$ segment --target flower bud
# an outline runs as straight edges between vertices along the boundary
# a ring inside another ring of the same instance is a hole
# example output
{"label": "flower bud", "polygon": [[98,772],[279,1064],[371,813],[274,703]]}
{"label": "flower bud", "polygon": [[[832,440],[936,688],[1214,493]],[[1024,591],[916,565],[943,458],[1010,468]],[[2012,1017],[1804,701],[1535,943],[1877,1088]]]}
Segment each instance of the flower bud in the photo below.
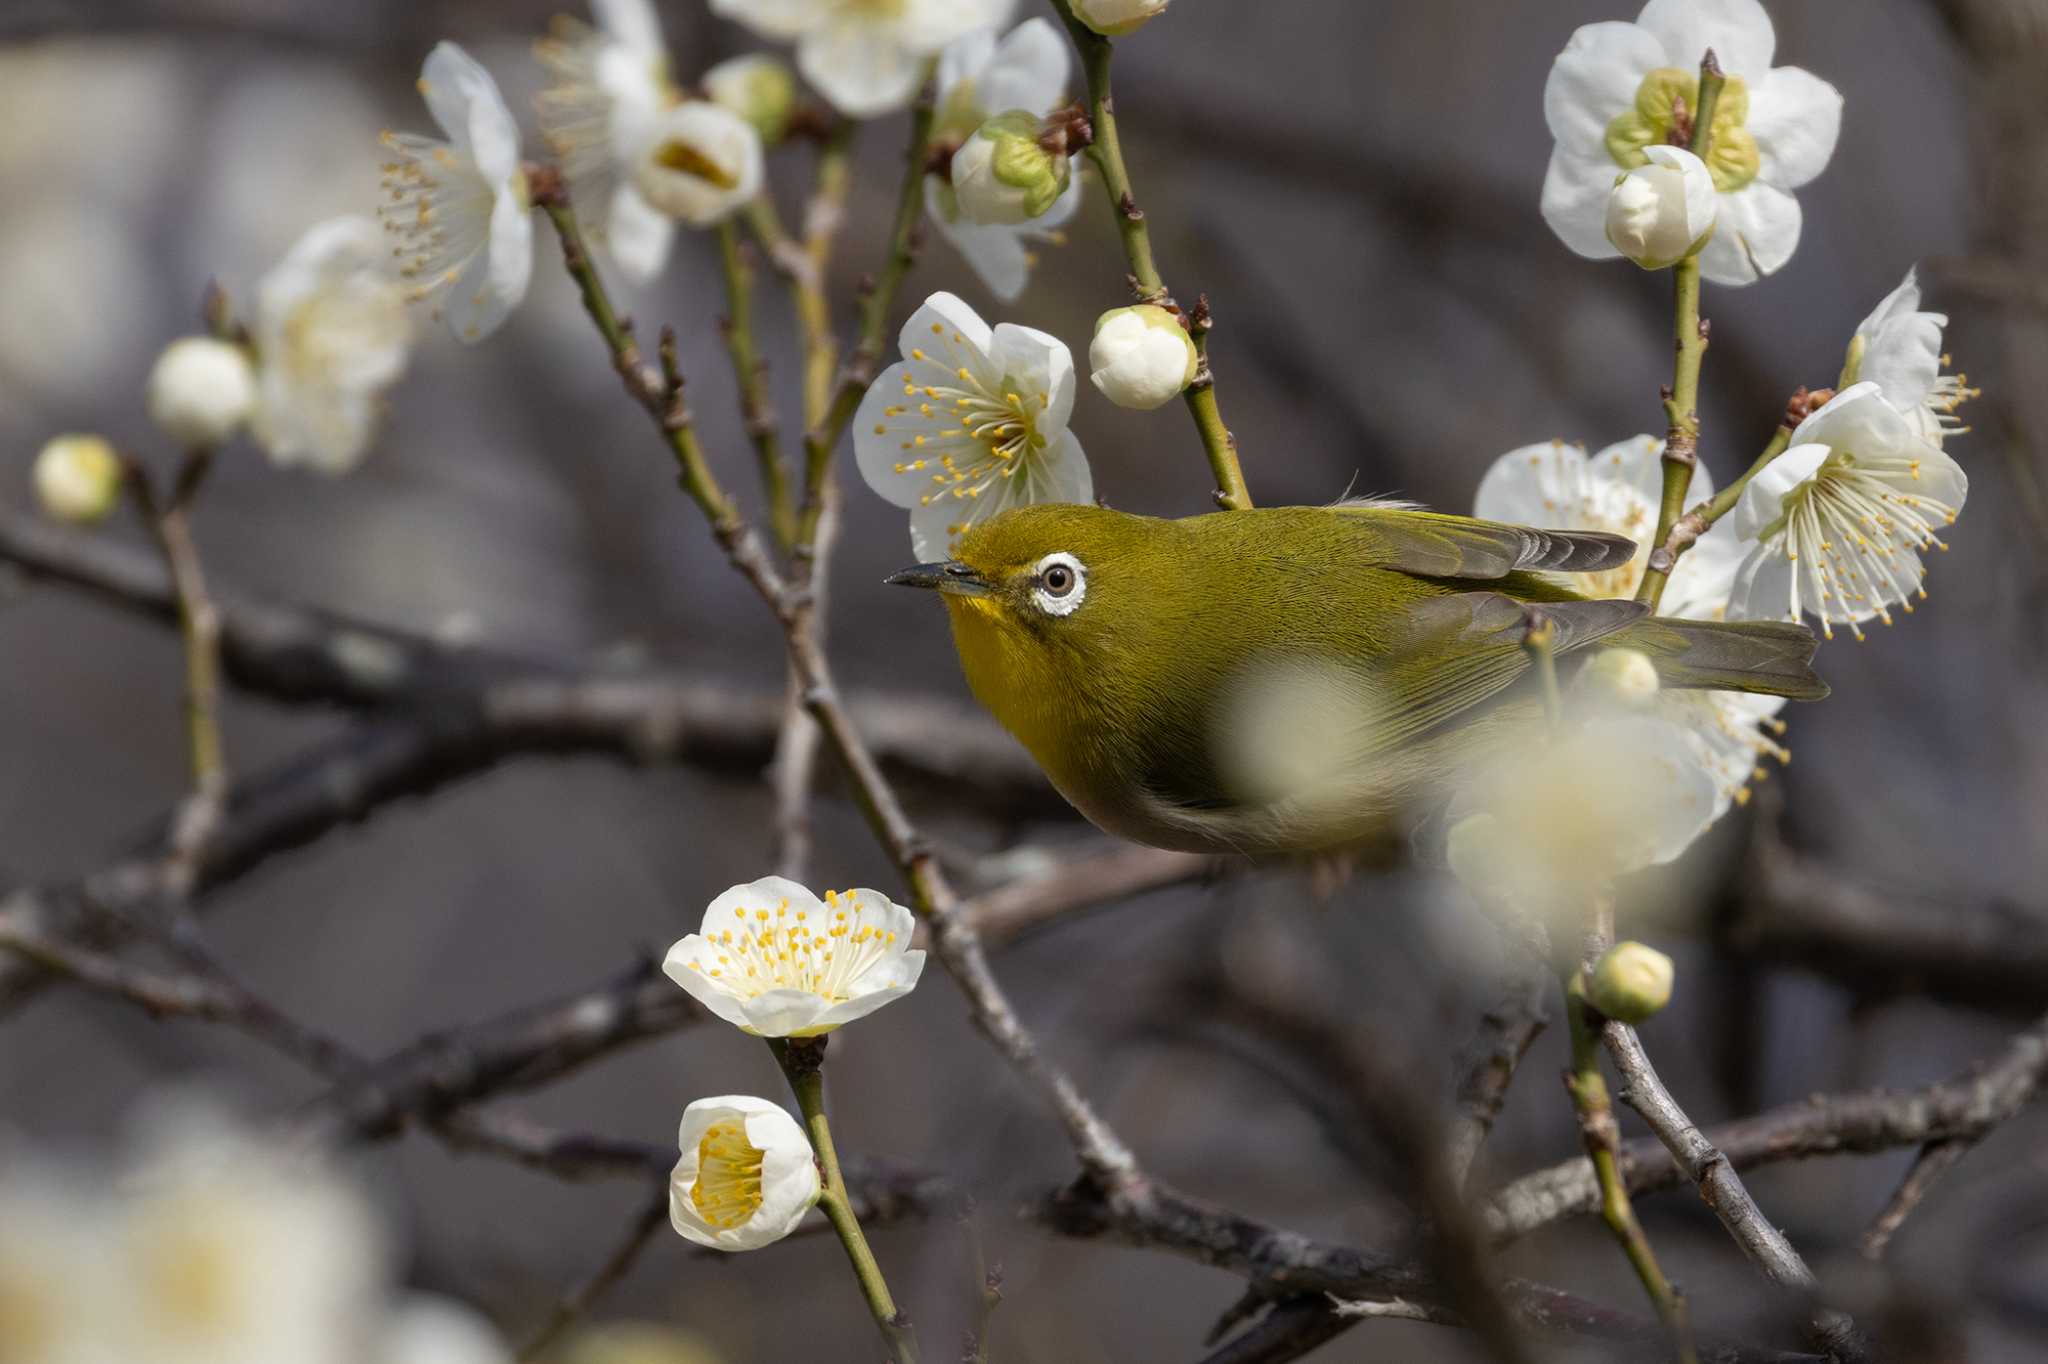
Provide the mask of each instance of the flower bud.
{"label": "flower bud", "polygon": [[976,224],[1018,225],[1046,214],[1067,188],[1072,174],[1069,156],[1048,151],[1039,141],[1044,128],[1040,119],[1024,111],[1011,111],[985,121],[954,155],[950,172],[960,214]]}
{"label": "flower bud", "polygon": [[772,145],[783,140],[796,100],[795,76],[787,65],[771,55],[759,53],[738,56],[717,64],[703,75],[703,86],[712,101],[751,122],[765,144]]}
{"label": "flower bud", "polygon": [[1104,312],[1098,320],[1089,353],[1092,383],[1107,397],[1121,407],[1139,410],[1154,410],[1178,395],[1195,376],[1198,360],[1195,346],[1177,316],[1159,305],[1146,304],[1119,308]]}
{"label": "flower bud", "polygon": [[177,339],[161,353],[147,381],[146,408],[152,421],[183,448],[211,447],[226,439],[249,417],[256,399],[255,376],[248,355],[242,347],[209,337],[195,336]]}
{"label": "flower bud", "polygon": [[1660,682],[1655,666],[1647,655],[1635,649],[1612,648],[1599,651],[1581,670],[1574,681],[1574,687],[1628,709],[1643,709],[1659,694]]}
{"label": "flower bud", "polygon": [[720,221],[754,198],[763,182],[762,137],[745,117],[720,104],[692,99],[663,112],[651,125],[635,159],[635,185],[653,207],[690,225],[704,228]]}
{"label": "flower bud", "polygon": [[1624,941],[1610,948],[1599,960],[1586,986],[1586,999],[1604,1016],[1626,1024],[1641,1023],[1661,1010],[1671,999],[1674,981],[1674,964],[1669,956],[1640,942]]}
{"label": "flower bud", "polygon": [[123,480],[121,463],[112,446],[99,435],[77,434],[54,437],[40,451],[33,467],[33,482],[44,513],[57,520],[82,526],[104,518],[119,502]]}
{"label": "flower bud", "polygon": [[1072,0],[1072,9],[1076,18],[1093,31],[1104,36],[1120,36],[1133,31],[1164,12],[1171,0]]}
{"label": "flower bud", "polygon": [[1608,200],[1606,224],[1607,239],[1623,255],[1646,269],[1664,269],[1702,249],[1715,226],[1718,196],[1706,165],[1689,151],[1660,143],[1643,148],[1649,163],[1627,171],[1617,180]]}

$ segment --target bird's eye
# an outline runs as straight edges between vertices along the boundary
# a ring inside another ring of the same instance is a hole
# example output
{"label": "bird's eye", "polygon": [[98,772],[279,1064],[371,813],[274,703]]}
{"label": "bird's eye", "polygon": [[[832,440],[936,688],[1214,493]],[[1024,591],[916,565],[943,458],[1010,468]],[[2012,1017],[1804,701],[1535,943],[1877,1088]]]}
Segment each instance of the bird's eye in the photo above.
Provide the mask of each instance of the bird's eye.
{"label": "bird's eye", "polygon": [[1034,567],[1031,596],[1038,608],[1050,615],[1067,616],[1079,607],[1087,591],[1086,573],[1078,559],[1064,551],[1044,556]]}

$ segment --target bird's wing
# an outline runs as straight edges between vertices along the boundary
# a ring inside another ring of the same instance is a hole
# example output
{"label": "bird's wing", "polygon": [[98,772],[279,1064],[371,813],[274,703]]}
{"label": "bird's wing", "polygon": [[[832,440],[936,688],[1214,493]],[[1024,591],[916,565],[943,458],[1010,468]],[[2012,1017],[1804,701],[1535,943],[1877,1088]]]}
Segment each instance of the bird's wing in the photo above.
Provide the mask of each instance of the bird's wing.
{"label": "bird's wing", "polygon": [[1378,565],[1425,577],[1493,579],[1521,569],[1572,573],[1600,571],[1626,565],[1637,553],[1637,545],[1626,537],[1599,532],[1537,529],[1459,516],[1367,503],[1339,503],[1330,509],[1364,532],[1369,544],[1366,550]]}

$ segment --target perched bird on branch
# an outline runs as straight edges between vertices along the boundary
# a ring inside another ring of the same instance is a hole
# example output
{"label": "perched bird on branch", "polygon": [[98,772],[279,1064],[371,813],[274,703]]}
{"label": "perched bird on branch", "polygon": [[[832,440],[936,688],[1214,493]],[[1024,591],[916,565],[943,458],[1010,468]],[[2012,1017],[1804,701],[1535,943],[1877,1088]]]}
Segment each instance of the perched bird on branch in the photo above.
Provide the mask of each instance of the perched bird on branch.
{"label": "perched bird on branch", "polygon": [[1029,751],[1063,796],[1103,830],[1162,848],[1261,854],[1323,852],[1378,843],[1441,801],[1459,771],[1493,751],[1542,733],[1542,702],[1527,682],[1533,659],[1525,638],[1537,619],[1560,660],[1596,644],[1634,649],[1651,658],[1663,687],[1725,689],[1815,700],[1828,692],[1810,666],[1816,640],[1804,626],[1780,622],[1720,623],[1653,617],[1636,601],[1585,599],[1557,577],[1625,565],[1638,547],[1621,535],[1526,528],[1375,502],[1223,512],[1170,521],[1075,504],[1022,506],[965,531],[954,560],[916,565],[887,579],[943,595],[965,674],[976,696]]}

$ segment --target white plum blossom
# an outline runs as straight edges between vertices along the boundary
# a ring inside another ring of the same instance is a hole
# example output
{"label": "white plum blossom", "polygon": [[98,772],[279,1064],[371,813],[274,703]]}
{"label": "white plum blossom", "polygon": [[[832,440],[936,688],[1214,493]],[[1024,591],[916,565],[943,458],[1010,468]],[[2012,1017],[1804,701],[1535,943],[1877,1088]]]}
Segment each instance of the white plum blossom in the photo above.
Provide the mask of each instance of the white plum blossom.
{"label": "white plum blossom", "polygon": [[671,77],[667,51],[652,0],[591,0],[596,28],[566,17],[557,18],[552,35],[534,47],[552,80],[536,101],[544,136],[559,160],[582,221],[633,283],[643,283],[657,275],[669,256],[674,233],[673,219],[653,208],[634,185],[631,171],[659,114],[682,98]]}
{"label": "white plum blossom", "polygon": [[1005,323],[991,329],[970,307],[948,292],[931,295],[899,333],[902,358],[871,385],[853,421],[856,460],[867,485],[893,504],[910,509],[913,550],[922,560],[945,558],[967,527],[1014,506],[1036,503],[1092,503],[1092,478],[1079,440],[1067,429],[1077,388],[1072,357],[1064,343],[1042,331]]}
{"label": "white plum blossom", "polygon": [[1194,378],[1200,361],[1194,345],[1178,316],[1157,305],[1135,305],[1107,311],[1098,319],[1089,354],[1092,383],[1117,406],[1138,410],[1155,410],[1180,394]]}
{"label": "white plum blossom", "polygon": [[397,1303],[386,1320],[380,1345],[369,1364],[513,1364],[513,1353],[492,1323],[475,1309],[453,1299],[435,1294],[415,1293]]}
{"label": "white plum blossom", "polygon": [[388,249],[375,223],[365,217],[341,217],[312,226],[257,286],[253,332],[258,351],[258,404],[251,423],[253,436],[279,466],[304,465],[329,475],[353,469],[367,449],[383,406],[382,394],[402,375],[413,339],[404,288],[390,268]]}
{"label": "white plum blossom", "polygon": [[1798,425],[1785,452],[1753,476],[1731,518],[1744,539],[1753,543],[1738,571],[1731,606],[1743,616],[1816,617],[1828,639],[1839,622],[1862,639],[1861,622],[1876,618],[1890,625],[1894,604],[1911,613],[1914,598],[1925,598],[1923,552],[1944,546],[1936,531],[1956,520],[1967,496],[1967,478],[1961,467],[1923,434],[1919,423],[1895,410],[1878,383],[1865,381],[1846,388]]}
{"label": "white plum blossom", "polygon": [[1705,277],[1724,284],[1748,284],[1783,267],[1795,249],[1803,220],[1794,192],[1821,174],[1832,154],[1840,129],[1842,97],[1832,85],[1797,67],[1771,67],[1776,41],[1770,18],[1758,0],[1649,0],[1634,23],[1606,21],[1579,28],[1552,66],[1544,94],[1545,117],[1555,142],[1542,193],[1542,215],[1566,245],[1584,257],[1605,258],[1618,254],[1606,235],[1607,204],[1618,173],[1644,164],[1653,145],[1690,143],[1690,124],[1698,106],[1698,72],[1705,52],[1713,50],[1727,79],[1716,107],[1705,161],[1718,193],[1717,228],[1700,255]]}
{"label": "white plum blossom", "polygon": [[533,235],[529,189],[522,169],[518,127],[496,85],[485,69],[456,44],[442,41],[427,57],[417,86],[447,140],[386,131],[382,142],[397,158],[382,165],[385,198],[378,208],[385,227],[395,237],[399,271],[416,301],[432,299],[459,339],[474,343],[497,329],[526,295],[532,271]]}
{"label": "white plum blossom", "polygon": [[1849,345],[1838,387],[1847,388],[1862,380],[1877,383],[1885,401],[1912,421],[1923,437],[1936,445],[1968,429],[1955,416],[1956,409],[1980,392],[1967,386],[1967,376],[1944,374],[1948,359],[1942,344],[1947,315],[1920,310],[1921,293],[1916,270],[1909,270],[1903,282],[1859,324]]}
{"label": "white plum blossom", "polygon": [[1171,0],[1072,0],[1072,11],[1080,22],[1098,34],[1114,37],[1130,33],[1166,11]]}
{"label": "white plum blossom", "polygon": [[[1473,513],[1481,518],[1549,528],[1605,531],[1626,536],[1638,542],[1638,553],[1628,564],[1598,573],[1570,575],[1560,581],[1593,597],[1632,598],[1642,579],[1657,521],[1662,481],[1662,441],[1645,433],[1589,455],[1579,446],[1556,441],[1522,447],[1499,458],[1480,482]],[[1711,812],[1701,829],[1747,797],[1748,785],[1764,771],[1759,759],[1787,757],[1775,739],[1785,728],[1775,717],[1785,699],[1730,691],[1662,690],[1651,705],[1651,713],[1679,724],[1713,788]],[[1667,579],[1660,606],[1662,614],[1683,618],[1715,620],[1744,617],[1730,608],[1730,599],[1745,552],[1731,517],[1723,517],[1682,556]],[[1711,476],[1703,465],[1696,465],[1683,502],[1688,507],[1713,495]]]}
{"label": "white plum blossom", "polygon": [[[955,41],[942,53],[938,68],[939,101],[934,138],[944,145],[960,144],[991,116],[1014,110],[1043,119],[1063,102],[1071,73],[1070,47],[1050,21],[1040,17],[1025,21],[999,40],[993,31],[977,31]],[[978,223],[961,213],[949,178],[934,173],[925,179],[926,210],[942,236],[958,250],[984,284],[1000,301],[1013,302],[1025,289],[1037,242],[1060,241],[1060,230],[1079,209],[1083,188],[1080,175],[1070,175],[1066,189],[1045,213],[1019,224]]]}
{"label": "white plum blossom", "polygon": [[956,150],[950,162],[950,179],[959,215],[972,223],[1015,227],[1039,220],[1049,213],[1072,186],[1071,158],[1063,151],[1049,151],[1042,141],[1043,121],[1019,109],[986,119]]}
{"label": "white plum blossom", "polygon": [[711,9],[767,37],[798,41],[797,65],[803,77],[845,115],[866,119],[905,106],[918,88],[922,63],[959,37],[978,29],[997,27],[1007,20],[1016,0],[711,0]]}
{"label": "white plum blossom", "polygon": [[772,876],[728,889],[707,907],[700,931],[686,936],[669,949],[663,970],[713,1014],[748,1033],[766,1037],[817,1036],[862,1017],[912,991],[921,972],[926,953],[909,948],[915,925],[910,911],[873,890],[827,891],[822,900],[794,881]]}
{"label": "white plum blossom", "polygon": [[753,1096],[731,1095],[695,1100],[685,1109],[679,1128],[680,1157],[670,1179],[671,1224],[681,1236],[707,1248],[730,1252],[756,1249],[782,1239],[794,1231],[821,1195],[821,1181],[811,1145],[802,1128],[781,1106]]}
{"label": "white plum blossom", "polygon": [[95,434],[67,434],[53,438],[40,449],[31,473],[38,500],[45,514],[59,521],[81,526],[101,520],[118,505],[125,479],[120,459],[110,442]]}
{"label": "white plum blossom", "polygon": [[1644,149],[1648,164],[1625,171],[1609,196],[1605,231],[1609,241],[1621,254],[1645,269],[1666,269],[1703,247],[1715,224],[1717,195],[1706,165],[1688,151],[1665,145],[1653,145]]}
{"label": "white plum blossom", "polygon": [[656,209],[695,227],[711,226],[732,214],[759,195],[764,173],[763,145],[757,129],[745,118],[722,105],[706,100],[687,100],[656,116],[634,160],[634,187]]}
{"label": "white plum blossom", "polygon": [[749,120],[766,145],[779,142],[786,132],[797,98],[795,77],[785,63],[766,53],[749,53],[730,58],[711,67],[700,79],[705,92],[713,101]]}
{"label": "white plum blossom", "polygon": [[247,420],[256,400],[255,376],[247,351],[237,344],[207,336],[188,336],[172,342],[160,355],[148,377],[145,406],[153,423],[182,448],[193,449],[215,446],[235,432]]}

